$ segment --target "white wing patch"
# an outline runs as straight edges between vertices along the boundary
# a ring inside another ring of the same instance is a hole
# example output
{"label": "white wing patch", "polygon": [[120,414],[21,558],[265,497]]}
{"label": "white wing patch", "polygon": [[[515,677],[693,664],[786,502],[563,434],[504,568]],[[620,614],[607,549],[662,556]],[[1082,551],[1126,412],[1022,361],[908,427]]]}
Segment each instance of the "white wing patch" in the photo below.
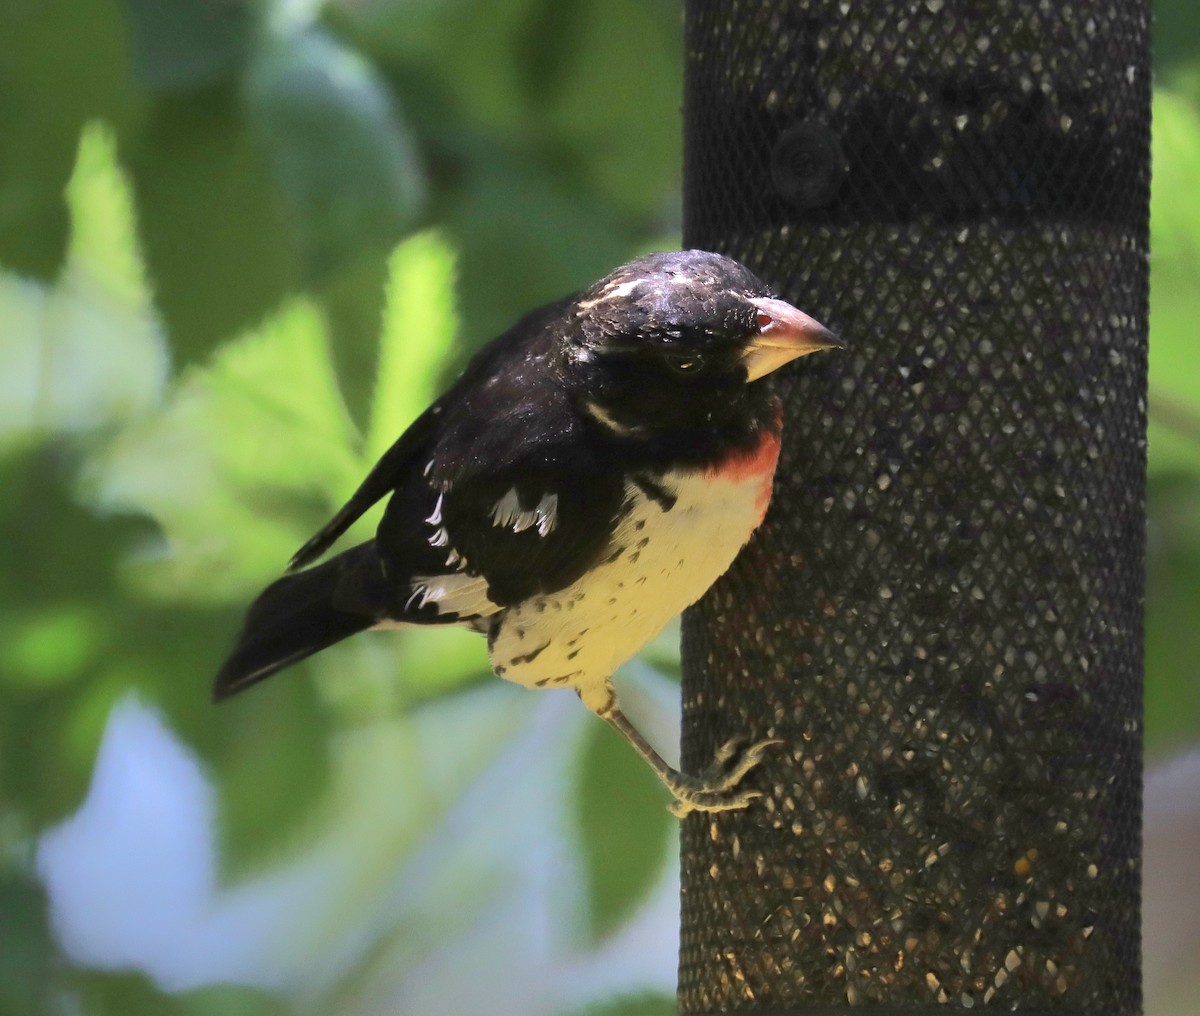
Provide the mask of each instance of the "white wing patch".
{"label": "white wing patch", "polygon": [[540,536],[545,537],[554,529],[557,523],[558,498],[557,494],[546,494],[539,502],[534,511],[537,521],[537,528]]}
{"label": "white wing patch", "polygon": [[419,608],[432,604],[440,614],[450,613],[470,616],[493,614],[500,608],[488,598],[488,585],[486,579],[481,576],[462,573],[435,576],[418,576],[414,578],[413,591],[405,605],[405,609]]}
{"label": "white wing patch", "polygon": [[603,426],[620,436],[625,436],[638,433],[643,429],[637,426],[628,426],[618,421],[601,406],[593,400],[588,399],[583,402],[583,409],[591,417]]}
{"label": "white wing patch", "polygon": [[518,491],[513,486],[493,507],[491,516],[493,525],[499,527],[508,527],[513,525],[521,515]]}
{"label": "white wing patch", "polygon": [[522,510],[517,490],[513,486],[493,507],[491,515],[493,526],[503,528],[512,528],[514,532],[519,533],[536,526],[539,535],[544,537],[554,530],[557,524],[558,494],[545,494],[532,510]]}
{"label": "white wing patch", "polygon": [[[446,567],[454,567],[458,571],[464,571],[467,567],[467,562],[457,549],[450,545],[450,539],[448,531],[442,523],[442,513],[444,502],[444,494],[439,494],[434,510],[425,522],[435,527],[432,534],[428,538],[429,544],[435,548],[448,548]],[[420,605],[430,602],[429,597],[420,601]],[[429,590],[423,590],[420,595],[425,595]]]}
{"label": "white wing patch", "polygon": [[620,299],[626,297],[635,289],[645,281],[639,277],[609,287],[603,292],[602,296],[605,301],[611,301]]}
{"label": "white wing patch", "polygon": [[623,298],[629,295],[635,289],[646,281],[643,277],[639,276],[632,279],[612,283],[599,292],[594,298],[584,301],[580,301],[579,306],[580,310],[588,310],[602,303]]}

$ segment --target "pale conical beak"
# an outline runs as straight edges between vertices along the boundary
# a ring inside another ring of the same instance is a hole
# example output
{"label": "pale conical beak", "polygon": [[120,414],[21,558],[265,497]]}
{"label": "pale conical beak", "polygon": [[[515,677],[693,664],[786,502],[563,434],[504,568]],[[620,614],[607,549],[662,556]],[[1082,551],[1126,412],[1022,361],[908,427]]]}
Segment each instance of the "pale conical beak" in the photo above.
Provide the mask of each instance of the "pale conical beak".
{"label": "pale conical beak", "polygon": [[759,379],[794,359],[820,350],[839,348],[843,345],[839,338],[815,320],[785,301],[772,298],[756,298],[749,301],[757,307],[759,331],[749,342],[743,354],[743,362],[746,366],[748,382]]}

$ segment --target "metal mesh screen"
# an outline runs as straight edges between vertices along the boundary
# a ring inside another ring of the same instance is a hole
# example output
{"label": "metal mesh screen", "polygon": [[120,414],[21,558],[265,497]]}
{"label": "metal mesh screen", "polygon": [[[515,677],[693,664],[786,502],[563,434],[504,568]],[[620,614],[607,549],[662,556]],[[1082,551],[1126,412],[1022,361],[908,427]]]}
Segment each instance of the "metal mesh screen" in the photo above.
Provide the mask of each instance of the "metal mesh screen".
{"label": "metal mesh screen", "polygon": [[857,1003],[1131,1014],[1139,1010],[1140,700],[1149,125],[1148,4],[1142,0],[854,0],[689,0],[686,18],[685,243],[734,255],[848,340],[849,350],[806,359],[779,383],[788,408],[784,452],[768,522],[732,570],[684,621],[684,767],[699,769],[731,734],[776,735],[787,741],[752,778],[767,794],[746,812],[687,817],[684,826],[680,1011],[798,1012]]}

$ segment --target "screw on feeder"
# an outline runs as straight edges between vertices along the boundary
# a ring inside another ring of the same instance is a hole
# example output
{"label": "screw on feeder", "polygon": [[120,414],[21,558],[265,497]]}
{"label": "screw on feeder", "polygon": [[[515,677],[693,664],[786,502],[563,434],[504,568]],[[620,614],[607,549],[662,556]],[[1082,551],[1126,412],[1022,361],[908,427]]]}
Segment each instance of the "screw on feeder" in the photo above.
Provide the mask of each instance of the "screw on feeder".
{"label": "screw on feeder", "polygon": [[838,136],[827,127],[815,121],[803,121],[786,128],[779,136],[772,150],[770,165],[772,182],[779,194],[791,204],[810,209],[825,206],[834,200],[849,169]]}

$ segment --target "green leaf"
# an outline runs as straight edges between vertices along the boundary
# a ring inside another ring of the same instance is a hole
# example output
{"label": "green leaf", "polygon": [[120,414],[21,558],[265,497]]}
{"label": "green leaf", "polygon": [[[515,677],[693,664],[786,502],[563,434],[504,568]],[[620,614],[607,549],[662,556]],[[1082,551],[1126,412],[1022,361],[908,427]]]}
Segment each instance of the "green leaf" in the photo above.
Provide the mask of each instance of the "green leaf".
{"label": "green leaf", "polygon": [[587,20],[587,4],[560,0],[535,0],[524,16],[523,30],[516,41],[515,56],[525,105],[534,110],[541,110],[552,101],[569,77],[574,64],[581,58]]}
{"label": "green leaf", "polygon": [[1147,745],[1150,752],[1163,753],[1186,743],[1200,727],[1200,707],[1194,694],[1194,663],[1200,648],[1193,619],[1200,610],[1200,454],[1196,421],[1200,421],[1200,385],[1195,369],[1195,322],[1200,316],[1200,295],[1194,282],[1200,271],[1200,214],[1193,199],[1195,181],[1200,175],[1200,109],[1183,96],[1160,88],[1155,91],[1153,146],[1154,177],[1151,198],[1151,313],[1149,426],[1148,543],[1146,611],[1146,690],[1145,713]]}
{"label": "green leaf", "polygon": [[677,1003],[675,998],[666,994],[646,993],[645,994],[621,996],[614,999],[587,1007],[579,1012],[577,1016],[674,1016],[677,1012]]}
{"label": "green leaf", "polygon": [[131,312],[152,317],[153,308],[137,236],[137,225],[130,182],[118,164],[116,138],[111,128],[98,120],[86,124],[80,138],[76,163],[66,193],[71,219],[71,238],[66,282],[76,273],[87,273],[83,285],[102,287],[105,300],[117,300]]}
{"label": "green leaf", "polygon": [[185,1016],[290,1016],[296,1009],[285,999],[274,992],[234,985],[215,985],[185,993],[180,996],[181,1007]]}
{"label": "green leaf", "polygon": [[437,628],[416,628],[404,632],[394,672],[400,674],[405,703],[410,705],[458,690],[468,685],[496,680],[487,659],[485,641],[478,634],[460,628],[441,627]]}
{"label": "green leaf", "polygon": [[364,248],[390,249],[413,223],[422,198],[423,185],[411,143],[386,86],[366,62],[318,28],[266,36],[252,59],[244,91],[248,114],[269,153],[281,194],[299,231],[304,279],[310,283],[327,277],[360,255]]}
{"label": "green leaf", "polygon": [[507,0],[503,3],[482,3],[477,0],[367,0],[361,3],[339,5],[339,11],[362,44],[393,63],[411,69],[451,96],[458,110],[459,130],[467,124],[517,132],[528,119],[523,85],[528,74],[522,59],[528,52],[523,43],[533,19],[531,12],[541,0]]}
{"label": "green leaf", "polygon": [[171,553],[142,561],[134,573],[145,593],[197,603],[240,601],[268,578],[277,575],[290,554],[331,511],[331,500],[361,479],[356,436],[336,386],[323,318],[310,303],[297,299],[256,330],[223,348],[210,368],[188,375],[160,412],[130,425],[91,465],[87,488],[102,505],[152,515],[164,529]]}
{"label": "green leaf", "polygon": [[0,712],[0,794],[5,808],[35,824],[76,805],[85,787],[96,740],[81,753],[72,750],[72,718],[103,670],[112,666],[114,647],[121,646],[121,659],[138,655],[144,640],[136,635],[146,616],[117,594],[113,574],[119,560],[150,529],[144,521],[117,517],[99,518],[78,504],[69,492],[74,457],[59,446],[35,446],[0,454],[0,531],[19,535],[7,549],[4,568],[0,570],[0,645],[0,669],[6,706]]}
{"label": "green leaf", "polygon": [[592,939],[599,940],[615,931],[641,904],[663,871],[675,821],[666,809],[669,799],[649,767],[606,724],[598,723],[588,725],[581,750],[578,788],[575,795],[578,844],[583,856]]}
{"label": "green leaf", "polygon": [[1160,89],[1155,95],[1155,129],[1153,137],[1154,180],[1151,202],[1151,303],[1149,468],[1152,475],[1200,470],[1200,447],[1195,436],[1180,432],[1179,420],[1200,420],[1200,379],[1195,370],[1195,322],[1200,316],[1200,292],[1194,283],[1200,272],[1200,213],[1192,196],[1195,180],[1200,177],[1200,110],[1182,98]]}
{"label": "green leaf", "polygon": [[7,684],[43,687],[64,683],[80,676],[85,666],[97,656],[104,643],[104,620],[100,613],[85,604],[74,604],[0,619],[0,673]]}
{"label": "green leaf", "polygon": [[1154,94],[1152,149],[1154,176],[1151,194],[1151,251],[1156,263],[1200,256],[1200,206],[1193,198],[1196,180],[1200,178],[1200,111],[1189,101],[1160,87]]}
{"label": "green leaf", "polygon": [[1174,74],[1182,70],[1197,68],[1198,51],[1196,27],[1197,23],[1197,14],[1194,0],[1155,0],[1153,37],[1154,55],[1153,63],[1156,76],[1163,73]]}
{"label": "green leaf", "polygon": [[0,869],[0,939],[5,945],[0,951],[0,1012],[15,1014],[37,1014],[51,1011],[54,978],[61,966],[61,953],[50,932],[45,895],[35,876],[23,872]]}
{"label": "green leaf", "polygon": [[682,48],[676,11],[640,0],[589,0],[579,15],[580,24],[569,26],[578,40],[570,44],[574,55],[559,84],[548,94],[545,113],[556,135],[572,152],[579,175],[620,213],[658,218],[665,213],[663,197],[679,184],[682,143]]}
{"label": "green leaf", "polygon": [[5,341],[0,344],[0,449],[40,434],[79,433],[127,419],[151,408],[160,398],[167,370],[165,342],[153,313],[137,247],[128,185],[116,164],[112,131],[94,122],[82,134],[76,166],[67,190],[71,215],[71,249],[57,284],[48,286],[0,273],[0,317],[4,322]]}
{"label": "green leaf", "polygon": [[384,299],[388,270],[386,253],[366,249],[359,258],[322,283],[312,294],[325,311],[330,331],[330,338],[339,384],[349,412],[360,430],[365,433],[369,426],[372,399],[378,365],[380,325],[384,309]]}
{"label": "green leaf", "polygon": [[298,287],[298,241],[262,143],[247,130],[238,96],[231,87],[159,100],[136,136],[129,139],[127,150],[149,274],[153,281],[158,308],[166,323],[176,364],[198,363],[218,341],[253,325],[276,308],[284,296]]}
{"label": "green leaf", "polygon": [[609,209],[584,194],[573,192],[567,181],[527,154],[502,152],[479,137],[462,153],[461,173],[445,210],[445,229],[459,256],[461,318],[472,326],[464,338],[474,347],[501,333],[521,315],[539,304],[561,297],[600,276],[630,255],[629,243]]}
{"label": "green leaf", "polygon": [[1200,628],[1194,621],[1200,614],[1200,474],[1194,473],[1161,473],[1152,477],[1148,489],[1148,537],[1146,614],[1146,685],[1145,718],[1148,749],[1161,755],[1194,740],[1200,725],[1200,697],[1196,696],[1195,662],[1200,656]]}
{"label": "green leaf", "polygon": [[[222,743],[210,762],[220,790],[219,852],[226,871],[244,871],[279,857],[280,849],[294,836],[312,833],[312,817],[330,786],[330,720],[311,684],[301,672],[290,672],[251,694],[214,707],[207,702],[207,684],[192,691],[193,698],[204,702],[192,707],[211,710],[209,720],[221,727]],[[214,654],[209,664],[215,672],[219,654]]]}
{"label": "green leaf", "polygon": [[232,76],[243,62],[254,36],[257,5],[249,0],[172,0],[168,4],[158,0],[121,0],[130,28],[134,69],[140,84],[149,91],[156,92],[202,87]]}
{"label": "green leaf", "polygon": [[13,2],[0,4],[0,176],[0,267],[47,280],[57,275],[68,240],[68,216],[62,193],[74,165],[80,132],[86,122],[99,117],[119,126],[126,121],[134,104],[121,15],[111,0],[73,0],[69,3],[32,4]]}
{"label": "green leaf", "polygon": [[660,675],[678,683],[681,676],[681,620],[677,617],[667,624],[665,629],[641,650],[639,656],[642,661],[652,667]]}
{"label": "green leaf", "polygon": [[277,995],[263,990],[232,985],[219,985],[186,992],[169,992],[157,986],[145,974],[124,972],[104,973],[89,972],[76,976],[72,994],[79,1001],[79,1011],[92,1016],[140,1016],[153,1013],[157,1016],[285,1016],[295,1012],[295,1008]]}
{"label": "green leaf", "polygon": [[388,262],[389,276],[386,292],[386,308],[380,345],[379,364],[367,446],[368,467],[380,457],[436,396],[440,372],[450,353],[458,327],[455,309],[455,257],[447,241],[433,232],[416,235],[397,247]]}
{"label": "green leaf", "polygon": [[1193,367],[1195,323],[1200,317],[1200,292],[1195,291],[1195,275],[1186,275],[1152,266],[1151,287],[1155,295],[1151,313],[1149,422],[1148,435],[1148,471],[1152,475],[1200,471],[1200,390]]}
{"label": "green leaf", "polygon": [[0,450],[45,435],[78,433],[119,422],[151,409],[159,399],[167,368],[164,342],[154,321],[114,299],[108,300],[103,289],[72,284],[51,289],[0,274],[0,318],[4,320],[5,341],[0,342]]}

